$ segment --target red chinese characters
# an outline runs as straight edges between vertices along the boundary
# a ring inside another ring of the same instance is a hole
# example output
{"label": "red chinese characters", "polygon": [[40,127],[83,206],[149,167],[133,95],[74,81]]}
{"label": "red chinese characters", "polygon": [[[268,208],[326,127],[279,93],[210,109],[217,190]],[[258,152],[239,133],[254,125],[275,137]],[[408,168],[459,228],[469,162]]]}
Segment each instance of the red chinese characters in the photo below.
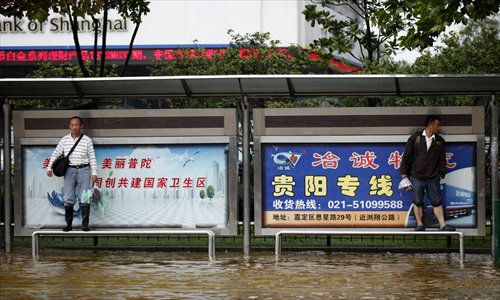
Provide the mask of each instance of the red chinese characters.
{"label": "red chinese characters", "polygon": [[352,167],[355,168],[370,168],[375,170],[379,168],[379,165],[374,162],[377,157],[374,151],[366,151],[364,155],[362,154],[358,154],[357,152],[353,152],[351,157],[348,160],[353,162]]}
{"label": "red chinese characters", "polygon": [[313,154],[313,157],[319,159],[316,161],[312,162],[312,166],[315,167],[321,165],[323,169],[337,169],[338,167],[338,162],[341,158],[334,154],[330,151],[328,151],[323,155],[316,153]]}

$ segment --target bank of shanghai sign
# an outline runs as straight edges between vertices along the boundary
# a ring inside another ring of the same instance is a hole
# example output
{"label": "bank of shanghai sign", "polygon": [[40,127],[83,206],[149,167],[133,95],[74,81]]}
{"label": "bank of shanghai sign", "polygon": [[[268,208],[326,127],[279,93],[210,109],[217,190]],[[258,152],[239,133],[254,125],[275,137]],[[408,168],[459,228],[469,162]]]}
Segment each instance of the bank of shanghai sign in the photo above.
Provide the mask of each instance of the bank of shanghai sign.
{"label": "bank of shanghai sign", "polygon": [[[404,143],[358,144],[303,144],[282,143],[278,144],[262,144],[263,177],[262,222],[264,228],[342,228],[346,227],[357,228],[401,228],[416,226],[412,210],[412,193],[397,189],[401,178],[399,170],[404,150]],[[446,176],[441,181],[441,194],[443,198],[443,204],[448,221],[461,228],[472,228],[477,226],[476,173],[475,143],[446,143]],[[438,226],[430,206],[425,208],[425,222],[429,227]],[[427,205],[429,199],[423,199]]]}
{"label": "bank of shanghai sign", "polygon": [[[95,227],[151,227],[198,226],[224,228],[228,227],[227,162],[228,144],[202,144],[198,145],[129,145],[125,146],[113,145],[95,145],[98,168],[98,178],[94,185],[101,193],[100,199],[91,201],[91,225]],[[64,225],[63,178],[47,177],[45,169],[54,147],[42,146],[25,146],[23,150],[23,168],[24,224],[28,227],[43,228]],[[77,224],[82,209],[80,201],[74,206]]]}

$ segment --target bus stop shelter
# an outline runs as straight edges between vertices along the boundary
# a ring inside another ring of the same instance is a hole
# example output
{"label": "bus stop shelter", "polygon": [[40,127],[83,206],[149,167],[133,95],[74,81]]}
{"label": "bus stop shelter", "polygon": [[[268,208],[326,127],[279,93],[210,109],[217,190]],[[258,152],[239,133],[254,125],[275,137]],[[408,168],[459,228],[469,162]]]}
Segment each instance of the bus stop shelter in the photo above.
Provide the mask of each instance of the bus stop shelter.
{"label": "bus stop shelter", "polygon": [[[116,98],[150,98],[173,97],[183,98],[200,97],[233,97],[238,101],[243,113],[242,129],[243,151],[243,245],[245,254],[249,254],[250,248],[250,118],[249,98],[282,97],[290,98],[322,96],[385,96],[392,97],[419,96],[482,96],[491,97],[489,104],[491,115],[491,189],[493,214],[492,252],[496,260],[500,260],[500,203],[498,195],[498,111],[496,98],[500,91],[500,74],[486,74],[484,75],[235,75],[213,76],[138,77],[113,78],[31,79],[0,79],[0,99],[32,99],[74,98],[93,99]],[[11,172],[5,172],[4,208],[5,214],[5,252],[11,252]],[[3,148],[4,166],[11,166],[11,146],[10,141],[11,129],[11,106],[5,103],[3,107],[4,121],[4,143]]]}

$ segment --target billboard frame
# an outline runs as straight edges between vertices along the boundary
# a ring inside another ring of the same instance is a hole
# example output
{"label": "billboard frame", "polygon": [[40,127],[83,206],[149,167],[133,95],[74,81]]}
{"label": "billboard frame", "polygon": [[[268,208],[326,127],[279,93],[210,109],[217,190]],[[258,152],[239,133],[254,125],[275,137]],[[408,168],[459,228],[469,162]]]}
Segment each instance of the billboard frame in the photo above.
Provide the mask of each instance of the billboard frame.
{"label": "billboard frame", "polygon": [[[271,235],[275,235],[279,232],[284,230],[305,231],[316,231],[320,229],[316,228],[266,228],[262,227],[262,201],[263,185],[262,144],[281,143],[300,144],[307,143],[311,144],[318,143],[330,143],[334,144],[351,143],[405,143],[409,136],[407,135],[398,135],[348,136],[344,135],[342,136],[256,136],[254,140],[254,157],[255,161],[254,172],[254,206],[255,234],[260,236]],[[460,142],[471,142],[476,144],[476,180],[477,224],[476,228],[463,228],[457,229],[467,235],[480,236],[485,236],[485,139],[484,135],[446,135],[442,134],[447,143]],[[382,233],[392,231],[408,231],[408,228],[362,228],[362,230],[369,231],[376,231]],[[352,231],[354,228],[335,228],[336,231]]]}
{"label": "billboard frame", "polygon": [[[236,180],[230,180],[238,177],[238,156],[237,141],[236,137],[230,136],[206,136],[204,137],[124,137],[93,138],[94,145],[170,145],[209,144],[228,144],[227,163],[228,163],[227,176],[228,222],[226,228],[203,228],[212,230],[217,235],[236,235],[238,231],[237,215],[238,211],[237,194],[238,196],[238,185]],[[15,154],[15,165],[14,172],[15,178],[20,178],[15,181],[14,191],[16,196],[14,200],[14,211],[15,221],[14,232],[15,236],[29,236],[41,228],[29,228],[24,225],[24,191],[23,161],[22,157],[23,147],[32,146],[56,146],[61,138],[16,138],[14,150]],[[127,226],[126,230],[133,230],[135,229]],[[99,230],[105,230],[108,228],[99,228]],[[181,228],[168,228],[164,229],[179,229]],[[144,228],[139,229],[144,230]]]}

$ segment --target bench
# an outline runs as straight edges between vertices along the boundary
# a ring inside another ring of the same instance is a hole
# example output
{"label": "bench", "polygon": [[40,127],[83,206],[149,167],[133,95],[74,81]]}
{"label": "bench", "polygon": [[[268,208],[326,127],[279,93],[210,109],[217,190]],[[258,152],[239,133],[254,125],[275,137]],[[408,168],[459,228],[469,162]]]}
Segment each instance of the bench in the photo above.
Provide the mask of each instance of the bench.
{"label": "bench", "polygon": [[366,231],[358,230],[354,231],[338,230],[315,230],[311,231],[289,230],[283,230],[276,233],[275,240],[275,254],[277,258],[281,255],[282,236],[287,235],[443,235],[447,236],[458,235],[460,248],[459,250],[460,262],[463,263],[465,255],[464,252],[464,233],[457,231]]}
{"label": "bench", "polygon": [[183,229],[181,230],[111,230],[81,231],[72,231],[68,232],[48,230],[35,231],[32,235],[32,253],[33,259],[38,259],[39,253],[39,236],[57,236],[61,237],[80,236],[164,236],[175,235],[179,236],[188,235],[208,235],[208,252],[209,260],[215,260],[215,234],[210,230],[191,230]]}

